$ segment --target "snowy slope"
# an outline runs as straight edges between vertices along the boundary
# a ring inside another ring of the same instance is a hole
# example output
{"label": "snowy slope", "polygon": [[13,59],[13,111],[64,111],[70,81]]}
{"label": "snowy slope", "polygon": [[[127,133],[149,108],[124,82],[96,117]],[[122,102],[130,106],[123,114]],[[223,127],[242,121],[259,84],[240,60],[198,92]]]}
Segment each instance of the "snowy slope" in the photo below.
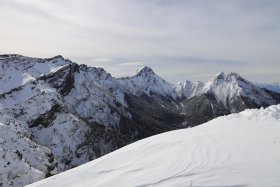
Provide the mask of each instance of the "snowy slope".
{"label": "snowy slope", "polygon": [[215,98],[220,102],[231,112],[237,112],[236,108],[231,108],[232,104],[237,105],[234,103],[240,102],[239,105],[243,105],[246,101],[251,104],[259,107],[262,106],[268,106],[279,102],[270,94],[269,94],[259,87],[241,77],[239,74],[231,72],[221,72],[213,77],[211,80],[206,83],[203,89],[202,93],[209,93],[214,94]]}
{"label": "snowy slope", "polygon": [[36,58],[26,57],[19,55],[1,55],[0,58],[1,63],[0,66],[0,82],[1,80],[0,89],[0,94],[2,94],[27,83],[33,81],[41,76],[49,74],[56,71],[70,63],[70,62],[66,60],[61,56],[57,56],[52,58],[46,59],[42,59]]}
{"label": "snowy slope", "polygon": [[188,99],[192,97],[201,93],[203,88],[205,84],[204,83],[199,81],[193,82],[186,80],[184,81],[180,81],[175,84],[174,83],[174,88],[177,95],[177,98],[183,98]]}
{"label": "snowy slope", "polygon": [[[109,127],[118,127],[120,120],[121,116],[125,116],[129,118],[129,113],[125,111],[126,102],[125,101],[123,92],[120,85],[118,83],[115,78],[111,77],[111,75],[101,68],[89,67],[85,65],[81,65],[79,71],[75,74],[74,79],[73,87],[67,96],[64,98],[67,105],[71,112],[88,121],[92,123],[96,122],[102,125]],[[110,109],[114,107],[114,111]]]}
{"label": "snowy slope", "polygon": [[[0,181],[3,181],[3,186],[20,186],[31,183],[38,180],[82,164],[116,149],[124,144],[116,141],[113,137],[106,132],[108,128],[118,128],[121,117],[125,117],[130,118],[129,113],[125,111],[125,106],[124,95],[117,81],[101,68],[91,68],[84,65],[78,65],[60,56],[48,59],[34,58],[26,57],[18,55],[2,55],[0,58],[0,101],[1,107],[0,114],[5,114],[0,116],[0,139],[2,144],[0,146],[0,154],[4,159],[0,164]],[[107,129],[99,127],[105,125]],[[18,158],[17,154],[22,155]]]}
{"label": "snowy slope", "polygon": [[30,185],[28,187],[33,187],[38,186],[42,187],[47,186],[51,187],[60,186],[122,186],[200,186],[239,187],[243,186],[260,187],[268,186],[273,187],[279,186],[280,180],[280,104],[263,109],[251,109],[240,113],[218,118],[199,126],[193,128],[174,131],[154,136],[134,143],[96,160],[76,168]]}
{"label": "snowy slope", "polygon": [[[89,131],[89,127],[76,116],[75,116],[69,112],[62,96],[59,91],[60,89],[55,89],[52,84],[48,84],[48,80],[47,76],[52,76],[61,69],[65,69],[65,65],[69,66],[70,62],[59,56],[49,59],[41,59],[18,56],[12,56],[3,60],[3,68],[5,75],[9,74],[11,70],[16,69],[18,72],[13,76],[24,74],[26,71],[30,77],[33,77],[32,81],[28,81],[13,89],[0,95],[0,102],[3,108],[10,117],[16,119],[22,129],[28,132],[36,144],[45,146],[49,148],[56,162],[56,170],[63,171],[77,165],[89,161],[86,154],[74,154],[80,151],[79,148],[83,148],[85,147],[80,145],[84,143],[86,132]],[[30,177],[27,181],[29,183],[35,180]],[[63,76],[56,80],[58,82],[62,82]],[[29,165],[34,166],[36,163],[32,161]],[[57,68],[48,69],[53,66]],[[13,80],[9,78],[8,83]],[[1,85],[5,85],[6,82],[1,83]],[[6,128],[12,128],[10,126]]]}
{"label": "snowy slope", "polygon": [[50,149],[47,148],[36,143],[30,132],[23,128],[22,128],[20,123],[9,115],[0,104],[0,170],[0,186],[22,186],[31,182],[43,179],[47,176],[57,173],[53,156]]}
{"label": "snowy slope", "polygon": [[164,96],[170,96],[174,98],[176,94],[173,88],[172,84],[166,81],[153,72],[154,71],[150,68],[146,66],[138,70],[138,73],[134,76],[130,77],[120,78],[118,80],[119,83],[133,94],[139,96],[145,94],[149,95],[153,93],[156,94]]}

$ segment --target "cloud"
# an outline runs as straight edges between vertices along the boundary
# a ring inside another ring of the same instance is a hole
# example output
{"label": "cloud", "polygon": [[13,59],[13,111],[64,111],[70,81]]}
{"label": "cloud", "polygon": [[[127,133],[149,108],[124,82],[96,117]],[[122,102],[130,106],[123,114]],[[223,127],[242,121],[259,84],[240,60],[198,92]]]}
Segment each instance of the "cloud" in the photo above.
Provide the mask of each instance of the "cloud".
{"label": "cloud", "polygon": [[[145,62],[145,64],[157,69],[165,76],[173,80],[181,78],[184,68],[187,74],[205,75],[226,69],[239,70],[249,75],[256,74],[261,69],[265,71],[267,81],[271,80],[276,70],[280,71],[280,56],[279,52],[280,44],[280,23],[278,19],[280,15],[280,0],[236,0],[232,1],[218,0],[207,1],[199,0],[159,0],[155,1],[145,0],[82,0],[78,2],[74,0],[0,0],[0,38],[1,42],[0,53],[19,53],[29,56],[53,56],[60,54],[71,59],[82,59],[79,62],[111,69],[118,75],[123,74],[137,66],[137,62]],[[106,58],[100,61],[99,57],[110,57],[110,61]],[[274,76],[274,79],[280,79],[280,77]],[[193,72],[186,71],[191,68]],[[96,62],[91,60],[97,58]]]}
{"label": "cloud", "polygon": [[128,62],[116,64],[119,66],[128,67],[137,67],[146,65],[146,63],[144,62],[138,61],[134,61],[136,62]]}

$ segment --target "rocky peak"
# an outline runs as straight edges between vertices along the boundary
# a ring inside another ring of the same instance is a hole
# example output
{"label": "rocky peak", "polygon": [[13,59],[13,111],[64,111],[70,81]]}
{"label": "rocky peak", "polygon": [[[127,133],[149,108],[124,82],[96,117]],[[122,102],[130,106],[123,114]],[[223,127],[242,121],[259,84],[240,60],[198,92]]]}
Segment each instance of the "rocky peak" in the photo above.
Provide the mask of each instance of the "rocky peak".
{"label": "rocky peak", "polygon": [[135,95],[140,95],[145,94],[149,95],[152,93],[164,96],[168,96],[175,97],[175,92],[173,88],[171,83],[168,82],[156,74],[155,75],[154,71],[150,68],[146,66],[138,70],[136,75],[131,77],[127,77],[118,79],[119,83],[122,85],[132,93]]}
{"label": "rocky peak", "polygon": [[245,79],[240,76],[239,74],[232,72],[222,72],[217,74],[210,80],[214,83],[216,83],[227,82],[227,83],[235,81],[243,81],[244,83]]}
{"label": "rocky peak", "polygon": [[241,77],[239,74],[231,72],[221,72],[213,77],[210,81],[206,83],[205,87],[203,89],[203,93],[209,93],[214,95],[216,99],[224,105],[228,109],[232,112],[241,111],[237,109],[239,107],[232,107],[237,104],[242,105],[247,104],[242,108],[247,108],[248,106],[252,107],[267,106],[271,103],[277,103],[275,98],[257,86]]}
{"label": "rocky peak", "polygon": [[208,81],[204,87],[204,92],[208,92],[212,90],[219,90],[219,92],[226,92],[226,90],[231,93],[240,93],[242,88],[245,87],[247,87],[247,85],[251,85],[253,84],[246,80],[238,74],[233,72],[222,72],[215,75],[215,76]]}
{"label": "rocky peak", "polygon": [[149,67],[145,66],[137,70],[137,75],[135,76],[149,76],[154,75],[152,76],[156,75],[152,69]]}

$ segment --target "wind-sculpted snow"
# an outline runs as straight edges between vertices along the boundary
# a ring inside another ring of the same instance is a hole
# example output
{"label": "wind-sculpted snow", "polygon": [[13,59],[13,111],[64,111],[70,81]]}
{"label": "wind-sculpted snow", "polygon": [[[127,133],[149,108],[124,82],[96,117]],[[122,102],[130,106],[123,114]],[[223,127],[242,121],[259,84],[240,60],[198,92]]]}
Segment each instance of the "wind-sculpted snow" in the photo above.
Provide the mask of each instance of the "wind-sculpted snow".
{"label": "wind-sculpted snow", "polygon": [[280,123],[280,105],[273,105],[269,107],[264,109],[265,108],[255,109],[248,109],[242,112],[228,116],[229,119],[234,118],[244,118],[256,120],[266,120],[275,122]]}
{"label": "wind-sculpted snow", "polygon": [[154,136],[134,143],[96,160],[76,168],[28,186],[33,187],[38,186],[42,187],[69,186],[119,186],[123,187],[128,186],[140,186],[144,187],[153,186],[218,186],[224,187],[233,186],[237,187],[246,186],[264,186],[277,187],[280,182],[280,164],[279,160],[280,156],[280,121],[279,117],[280,109],[280,105],[258,110],[247,110],[239,114],[220,117],[202,125],[192,128],[174,131]]}

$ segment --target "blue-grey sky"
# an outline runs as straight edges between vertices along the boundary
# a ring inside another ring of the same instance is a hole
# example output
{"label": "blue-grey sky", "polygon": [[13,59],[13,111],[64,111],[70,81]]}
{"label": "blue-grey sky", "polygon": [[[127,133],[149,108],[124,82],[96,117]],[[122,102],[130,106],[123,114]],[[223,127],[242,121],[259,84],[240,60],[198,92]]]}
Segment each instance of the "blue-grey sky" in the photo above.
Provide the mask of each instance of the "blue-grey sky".
{"label": "blue-grey sky", "polygon": [[274,0],[130,0],[0,0],[0,53],[15,53],[28,56],[49,57],[60,54],[79,63],[83,63],[93,66],[103,67],[115,77],[134,75],[136,69],[145,65],[152,67],[158,74],[171,82],[175,82],[182,79],[206,81],[215,74],[221,71],[233,71],[239,73],[253,82],[271,82],[280,81],[280,0]]}

